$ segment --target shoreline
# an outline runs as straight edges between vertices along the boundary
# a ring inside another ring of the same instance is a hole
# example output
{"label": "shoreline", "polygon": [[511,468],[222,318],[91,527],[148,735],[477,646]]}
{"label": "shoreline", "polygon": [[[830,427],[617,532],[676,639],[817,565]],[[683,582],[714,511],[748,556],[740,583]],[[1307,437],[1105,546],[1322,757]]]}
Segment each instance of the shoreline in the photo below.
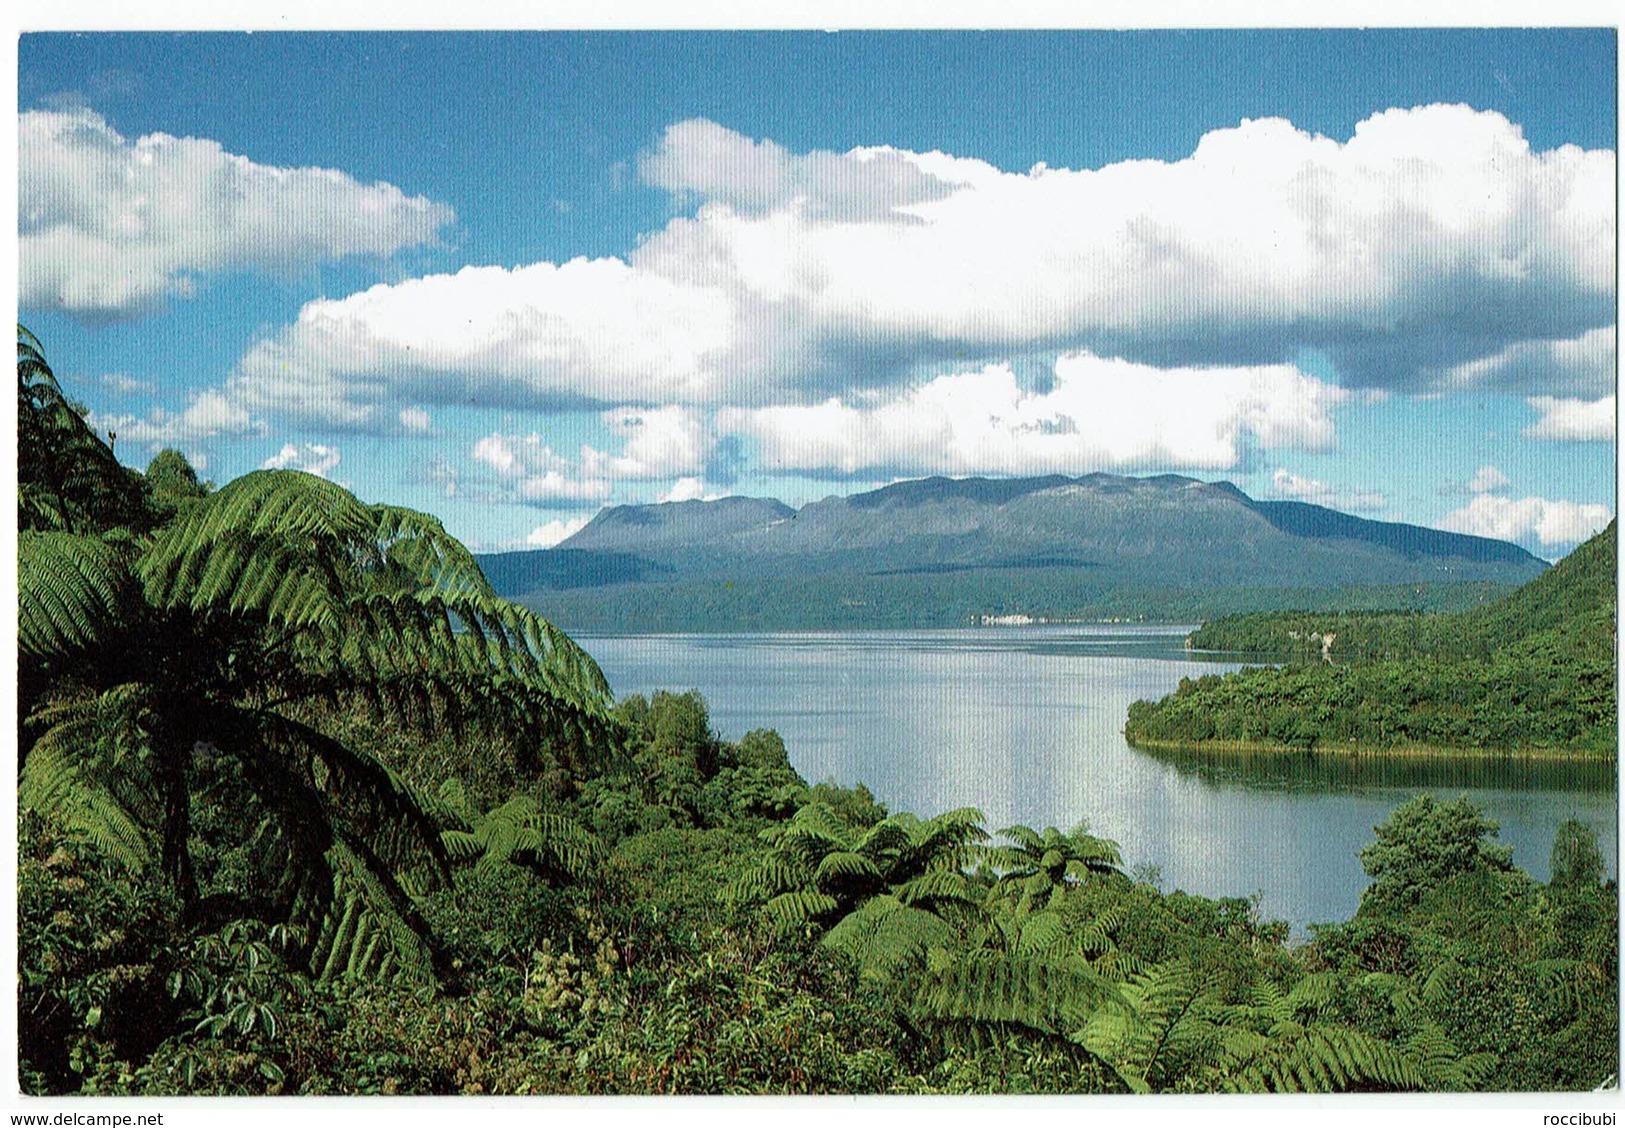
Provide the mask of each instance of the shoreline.
{"label": "shoreline", "polygon": [[1366,744],[1318,744],[1311,749],[1254,741],[1217,740],[1195,742],[1131,737],[1125,732],[1124,737],[1130,748],[1150,752],[1176,752],[1215,757],[1250,755],[1266,756],[1284,759],[1327,756],[1345,759],[1465,759],[1495,761],[1543,761],[1617,764],[1617,750],[1613,753],[1551,748],[1511,749],[1410,744],[1390,746]]}

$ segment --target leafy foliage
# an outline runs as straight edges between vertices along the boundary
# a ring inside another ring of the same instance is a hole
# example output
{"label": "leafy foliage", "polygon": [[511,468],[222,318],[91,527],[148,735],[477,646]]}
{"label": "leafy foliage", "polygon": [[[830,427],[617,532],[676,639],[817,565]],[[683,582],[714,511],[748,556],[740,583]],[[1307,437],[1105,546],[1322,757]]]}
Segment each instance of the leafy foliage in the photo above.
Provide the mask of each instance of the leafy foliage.
{"label": "leafy foliage", "polygon": [[71,534],[101,533],[123,526],[142,525],[145,515],[139,478],[123,468],[105,443],[91,430],[77,407],[67,398],[44,357],[42,344],[20,324],[17,328],[19,526],[26,530],[56,530]]}
{"label": "leafy foliage", "polygon": [[589,878],[598,864],[600,849],[592,835],[567,816],[541,810],[536,801],[527,795],[516,795],[498,807],[482,814],[475,812],[460,781],[453,779],[441,787],[440,800],[462,827],[441,831],[441,839],[450,857],[490,868],[509,863],[527,866],[544,875],[554,875],[567,881]]}
{"label": "leafy foliage", "polygon": [[1086,879],[1090,874],[1114,874],[1121,865],[1120,851],[1115,843],[1089,835],[1085,827],[1078,827],[1069,835],[1049,826],[1041,833],[1017,824],[999,832],[1010,844],[989,850],[988,859],[999,872],[998,885],[1015,892],[1017,915],[1048,908],[1064,891],[1068,884]]}
{"label": "leafy foliage", "polygon": [[1378,839],[1360,852],[1360,860],[1367,874],[1375,879],[1362,896],[1361,912],[1390,911],[1416,905],[1426,892],[1459,875],[1482,870],[1510,871],[1512,850],[1484,842],[1496,834],[1498,825],[1484,817],[1483,810],[1464,797],[1453,803],[1441,803],[1429,795],[1420,795],[1393,811],[1388,821],[1374,829]]}

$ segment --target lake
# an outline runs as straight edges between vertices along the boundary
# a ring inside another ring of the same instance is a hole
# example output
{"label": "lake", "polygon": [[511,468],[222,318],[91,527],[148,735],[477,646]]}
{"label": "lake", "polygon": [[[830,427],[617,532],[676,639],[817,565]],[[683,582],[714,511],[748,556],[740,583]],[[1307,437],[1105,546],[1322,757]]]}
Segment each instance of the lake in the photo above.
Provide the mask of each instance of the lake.
{"label": "lake", "polygon": [[1617,787],[1613,765],[1452,760],[1354,761],[1332,757],[1234,758],[1217,765],[1189,756],[1152,755],[1129,748],[1121,732],[1129,703],[1170,693],[1182,677],[1235,669],[1234,660],[1184,651],[1185,626],[1076,625],[877,632],[732,634],[578,638],[602,667],[617,695],[698,688],[708,701],[712,726],[726,740],[760,727],[780,731],[796,769],[811,782],[865,783],[889,808],[926,816],[963,805],[981,808],[991,831],[1015,823],[1066,828],[1086,820],[1091,831],[1120,843],[1126,867],[1157,866],[1161,886],[1216,897],[1261,895],[1264,914],[1291,922],[1298,936],[1309,923],[1348,919],[1367,881],[1356,856],[1392,808],[1422,790],[1450,800],[1465,793],[1487,809],[1519,864],[1544,881],[1557,825],[1572,816],[1595,828],[1611,873],[1617,873]]}

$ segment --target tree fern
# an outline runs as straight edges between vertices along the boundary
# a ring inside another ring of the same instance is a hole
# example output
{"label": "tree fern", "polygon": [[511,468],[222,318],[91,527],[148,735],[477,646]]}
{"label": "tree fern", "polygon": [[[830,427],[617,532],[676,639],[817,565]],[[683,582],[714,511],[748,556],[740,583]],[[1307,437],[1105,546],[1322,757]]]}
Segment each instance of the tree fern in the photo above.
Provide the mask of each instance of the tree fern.
{"label": "tree fern", "polygon": [[820,942],[824,947],[845,953],[853,959],[864,974],[883,980],[891,978],[908,968],[923,964],[927,953],[934,948],[945,948],[953,942],[957,934],[955,929],[938,914],[911,905],[888,893],[869,899],[830,928]]}
{"label": "tree fern", "polygon": [[1426,1087],[1426,1076],[1413,1060],[1393,1045],[1345,1026],[1320,1025],[1282,1031],[1262,1041],[1232,1040],[1228,1059],[1219,1068],[1223,1089],[1235,1092],[1330,1092],[1366,1088],[1394,1090],[1419,1090]]}
{"label": "tree fern", "polygon": [[[412,966],[426,966],[405,932],[422,933],[410,893],[446,879],[448,859],[440,828],[408,786],[382,763],[336,738],[316,719],[335,712],[425,731],[521,732],[578,769],[611,761],[622,744],[607,685],[594,662],[551,624],[494,596],[468,552],[431,517],[395,507],[365,505],[339,486],[295,471],[256,471],[194,502],[159,529],[85,536],[99,510],[68,469],[104,471],[111,456],[74,445],[100,442],[57,412],[60,391],[23,340],[19,342],[19,395],[37,406],[36,438],[52,447],[39,458],[35,482],[61,518],[50,529],[26,530],[19,543],[20,645],[23,661],[23,805],[53,810],[133,869],[157,866],[194,909],[199,899],[191,858],[191,806],[203,779],[199,748],[238,764],[245,798],[268,822],[259,856],[270,896],[285,912],[332,924],[327,943],[376,930],[374,949]],[[488,813],[466,829],[489,855],[583,873],[592,849],[577,828],[521,804]],[[366,903],[340,936],[332,887],[340,880]],[[371,965],[353,950],[341,958],[345,969]],[[140,715],[116,710],[139,701]]]}
{"label": "tree fern", "polygon": [[140,490],[136,477],[118,463],[111,449],[93,432],[75,407],[68,401],[44,357],[41,343],[20,324],[17,328],[19,522],[23,529],[64,531],[68,533],[95,534],[123,524],[141,524]]}
{"label": "tree fern", "polygon": [[1069,834],[1049,826],[1041,833],[1023,825],[1003,828],[999,833],[1008,843],[987,849],[986,857],[999,875],[999,884],[1005,895],[1013,899],[1018,913],[1041,911],[1050,907],[1069,885],[1086,880],[1090,875],[1116,872],[1121,865],[1120,851],[1116,843],[1089,835],[1081,824]]}
{"label": "tree fern", "polygon": [[441,832],[442,843],[451,857],[490,870],[509,864],[528,866],[538,872],[577,881],[593,873],[601,852],[596,839],[571,818],[540,810],[532,798],[520,795],[483,814],[474,811],[459,780],[452,779],[441,788],[442,804],[454,813],[467,829],[446,829]]}
{"label": "tree fern", "polygon": [[1130,1090],[1143,1093],[1155,1088],[1172,1087],[1173,1068],[1194,1045],[1212,1041],[1212,1025],[1197,1006],[1202,984],[1194,969],[1181,961],[1150,968],[1119,988],[1126,1008],[1099,1010],[1077,1034],[1077,1040],[1113,1069]]}
{"label": "tree fern", "polygon": [[1327,1092],[1359,1089],[1420,1090],[1443,1081],[1457,1081],[1477,1074],[1484,1062],[1475,1059],[1458,1069],[1454,1049],[1437,1029],[1408,1044],[1395,1044],[1335,1022],[1333,1015],[1339,982],[1327,972],[1303,977],[1287,992],[1266,979],[1257,984],[1251,1005],[1222,1008],[1226,1054],[1214,1070],[1226,1090],[1260,1092]]}
{"label": "tree fern", "polygon": [[73,833],[87,838],[109,858],[135,873],[144,872],[156,858],[151,839],[161,820],[161,802],[147,775],[147,704],[141,685],[120,685],[100,694],[84,693],[55,700],[32,717],[33,727],[45,728],[44,736],[31,743],[19,777],[19,805],[24,809],[50,811]]}

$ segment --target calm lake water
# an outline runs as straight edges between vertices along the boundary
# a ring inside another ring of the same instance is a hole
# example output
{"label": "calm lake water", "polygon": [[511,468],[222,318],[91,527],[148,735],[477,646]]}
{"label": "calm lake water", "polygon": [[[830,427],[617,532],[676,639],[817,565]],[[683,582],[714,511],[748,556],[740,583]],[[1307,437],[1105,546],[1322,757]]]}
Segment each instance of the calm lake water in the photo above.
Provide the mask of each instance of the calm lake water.
{"label": "calm lake water", "polygon": [[760,727],[780,731],[796,769],[810,781],[864,782],[889,808],[926,816],[963,805],[982,808],[991,831],[1015,823],[1066,828],[1086,820],[1092,832],[1118,841],[1127,866],[1158,866],[1162,886],[1214,897],[1261,895],[1264,914],[1292,922],[1298,936],[1308,923],[1348,919],[1367,881],[1356,856],[1392,808],[1422,790],[1450,800],[1464,793],[1487,808],[1519,864],[1544,881],[1556,826],[1572,816],[1595,828],[1612,873],[1617,873],[1617,786],[1613,766],[1440,761],[1230,760],[1222,765],[1134,751],[1120,734],[1131,701],[1165,695],[1184,677],[1236,668],[1234,662],[1187,653],[1181,646],[1189,627],[1092,625],[893,632],[781,633],[579,638],[602,667],[617,695],[698,688],[709,703],[712,727],[728,740]]}

